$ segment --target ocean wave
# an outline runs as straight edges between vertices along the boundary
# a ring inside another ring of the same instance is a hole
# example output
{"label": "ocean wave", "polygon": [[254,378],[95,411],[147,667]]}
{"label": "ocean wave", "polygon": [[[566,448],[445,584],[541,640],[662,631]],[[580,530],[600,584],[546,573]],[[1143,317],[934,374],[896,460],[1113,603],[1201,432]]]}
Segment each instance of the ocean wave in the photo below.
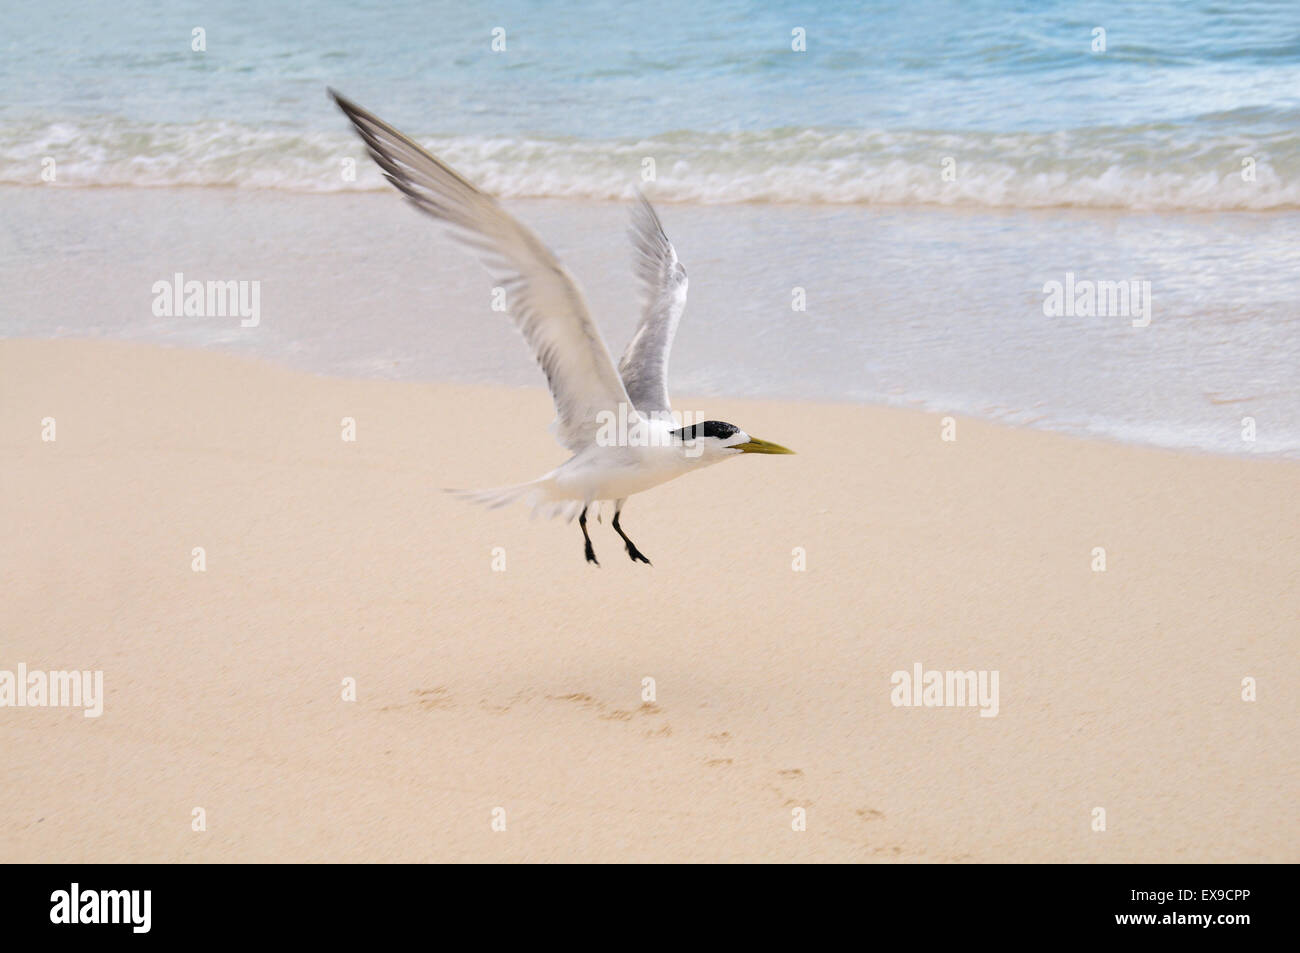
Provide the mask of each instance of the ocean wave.
{"label": "ocean wave", "polygon": [[[1195,125],[1005,133],[784,128],[757,132],[674,132],[651,137],[593,140],[575,138],[419,136],[422,143],[488,191],[509,198],[619,199],[640,185],[664,202],[857,204],[1013,208],[1064,207],[1191,211],[1300,209],[1300,132],[1252,136],[1215,131],[1211,122]],[[387,187],[357,141],[345,133],[252,127],[222,120],[182,124],[145,124],[115,119],[94,122],[6,123],[0,126],[0,184],[64,187],[125,186],[139,187],[210,186],[313,192],[381,190]]]}

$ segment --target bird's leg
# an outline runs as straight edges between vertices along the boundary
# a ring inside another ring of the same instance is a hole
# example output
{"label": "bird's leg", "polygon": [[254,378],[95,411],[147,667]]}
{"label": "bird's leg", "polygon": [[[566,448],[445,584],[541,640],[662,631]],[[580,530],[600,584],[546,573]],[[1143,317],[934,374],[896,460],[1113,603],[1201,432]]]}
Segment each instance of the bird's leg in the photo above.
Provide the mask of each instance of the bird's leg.
{"label": "bird's leg", "polygon": [[639,561],[651,565],[650,560],[640,552],[636,546],[624,532],[620,524],[621,507],[626,500],[617,500],[615,507],[615,514],[612,522],[612,526],[625,542],[628,555],[633,562]]}
{"label": "bird's leg", "polygon": [[585,558],[589,562],[599,566],[587,529],[587,508],[585,505],[579,517],[579,523],[584,537],[585,545]]}

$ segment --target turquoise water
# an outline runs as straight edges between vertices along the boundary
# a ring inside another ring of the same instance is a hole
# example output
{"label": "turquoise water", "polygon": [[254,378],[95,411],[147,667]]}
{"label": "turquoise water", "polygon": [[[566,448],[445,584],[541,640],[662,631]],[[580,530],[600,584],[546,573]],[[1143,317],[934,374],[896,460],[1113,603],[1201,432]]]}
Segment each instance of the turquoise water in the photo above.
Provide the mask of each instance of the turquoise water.
{"label": "turquoise water", "polygon": [[[329,84],[428,142],[472,177],[506,196],[613,198],[628,193],[647,154],[656,157],[660,199],[702,202],[771,201],[1024,207],[1078,206],[1153,209],[1300,209],[1300,4],[1211,2],[1075,3],[1050,2],[765,3],[497,3],[487,13],[459,3],[349,3],[74,3],[43,7],[7,3],[0,12],[0,183],[36,184],[41,157],[58,159],[58,184],[227,185],[314,191],[380,188],[379,176],[363,165],[355,182],[340,175],[339,156],[359,154],[322,90]],[[206,52],[191,50],[193,29],[205,30]],[[939,175],[945,156],[955,160],[955,180]],[[791,50],[796,28],[806,33],[806,52]],[[1242,181],[1241,160],[1254,160],[1254,181]],[[1096,28],[1105,29],[1105,52],[1092,51]],[[505,51],[491,49],[496,28],[504,29]]]}
{"label": "turquoise water", "polygon": [[[331,85],[426,143],[470,178],[518,206],[581,279],[616,352],[635,321],[623,209],[608,205],[640,185],[656,200],[693,280],[672,370],[681,392],[867,401],[986,416],[1008,423],[1173,447],[1300,457],[1300,3],[1157,2],[749,3],[495,3],[488,12],[460,3],[122,3],[0,7],[0,336],[106,336],[240,349],[328,373],[541,383],[509,329],[468,320],[483,292],[470,258],[398,201],[351,193],[389,191],[324,90]],[[264,281],[267,317],[252,333],[218,323],[159,321],[148,312],[152,282],[174,273]],[[1093,282],[1151,282],[1151,325],[1136,329],[1128,316],[1044,315],[1044,286],[1071,275]],[[792,288],[807,289],[808,312],[791,312]],[[1259,421],[1258,440],[1242,441],[1243,417]],[[206,50],[192,50],[193,30],[203,29]]]}

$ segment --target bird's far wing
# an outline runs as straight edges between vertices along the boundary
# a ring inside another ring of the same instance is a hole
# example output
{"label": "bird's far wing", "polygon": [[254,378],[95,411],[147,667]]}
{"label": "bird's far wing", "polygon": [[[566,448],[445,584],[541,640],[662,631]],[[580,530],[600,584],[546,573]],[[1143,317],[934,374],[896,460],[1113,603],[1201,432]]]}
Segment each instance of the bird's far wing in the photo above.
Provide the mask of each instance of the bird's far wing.
{"label": "bird's far wing", "polygon": [[641,414],[667,413],[670,409],[667,380],[669,354],[687,296],[688,281],[686,273],[654,210],[644,195],[640,195],[638,204],[633,213],[634,268],[642,286],[643,312],[641,322],[620,361],[619,372],[632,403]]}
{"label": "bird's far wing", "polygon": [[629,404],[627,414],[631,420],[636,414],[604,342],[571,275],[533,233],[511,216],[493,199],[399,131],[331,90],[331,95],[355,127],[388,180],[420,210],[451,226],[452,233],[475,251],[494,278],[506,289],[508,311],[545,373],[556,408],[556,439],[574,452],[594,441],[600,411],[610,411],[617,417],[620,404]]}

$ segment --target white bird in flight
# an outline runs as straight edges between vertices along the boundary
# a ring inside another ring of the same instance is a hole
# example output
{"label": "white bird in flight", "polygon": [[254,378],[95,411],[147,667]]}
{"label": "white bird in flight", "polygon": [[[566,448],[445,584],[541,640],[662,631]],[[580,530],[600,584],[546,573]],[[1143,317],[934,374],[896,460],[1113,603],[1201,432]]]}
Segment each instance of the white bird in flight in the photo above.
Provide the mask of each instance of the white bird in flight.
{"label": "white bird in flight", "polygon": [[451,227],[453,234],[471,248],[506,293],[510,315],[544,372],[556,408],[556,439],[574,455],[550,473],[528,483],[464,494],[493,508],[523,499],[545,515],[578,516],[587,561],[598,565],[587,528],[587,509],[608,500],[614,503],[613,525],[632,560],[650,563],[623,531],[619,518],[626,498],[688,473],[744,453],[789,454],[794,451],[753,437],[731,423],[708,421],[680,427],[672,415],[667,386],[668,356],[687,296],[687,275],[649,202],[642,195],[632,217],[636,272],[643,288],[644,306],[640,324],[616,368],[574,279],[543,243],[490,197],[395,128],[331,90],[332,97],[352,123],[388,180],[417,208]]}

